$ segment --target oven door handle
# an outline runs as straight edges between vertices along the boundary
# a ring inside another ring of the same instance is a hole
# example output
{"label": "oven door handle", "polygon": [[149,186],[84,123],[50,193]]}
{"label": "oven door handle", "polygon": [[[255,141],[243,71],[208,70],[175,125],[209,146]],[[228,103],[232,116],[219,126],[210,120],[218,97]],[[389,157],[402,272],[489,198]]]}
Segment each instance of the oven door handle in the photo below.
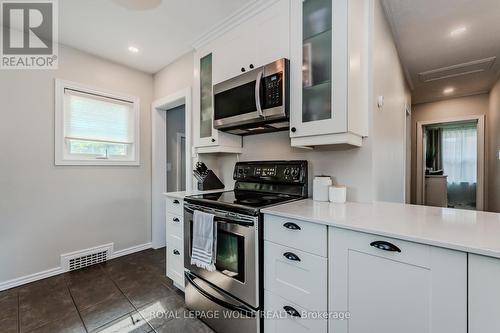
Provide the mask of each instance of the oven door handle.
{"label": "oven door handle", "polygon": [[220,306],[230,310],[236,311],[248,317],[256,317],[255,312],[246,307],[239,305],[235,305],[220,299],[210,294],[204,290],[198,285],[194,281],[191,274],[189,272],[185,272],[184,275],[187,280],[198,292],[211,301],[219,305]]}
{"label": "oven door handle", "polygon": [[[249,227],[256,225],[253,222],[239,221],[232,220],[229,218],[222,217],[217,215],[216,214],[213,221],[217,223],[219,221],[225,223],[237,224],[242,226]],[[185,207],[184,210],[191,214],[194,214],[194,210],[190,208]]]}
{"label": "oven door handle", "polygon": [[260,117],[265,118],[265,116],[262,109],[260,99],[260,94],[261,80],[263,76],[263,71],[260,71],[257,75],[255,89],[255,100],[256,108]]}

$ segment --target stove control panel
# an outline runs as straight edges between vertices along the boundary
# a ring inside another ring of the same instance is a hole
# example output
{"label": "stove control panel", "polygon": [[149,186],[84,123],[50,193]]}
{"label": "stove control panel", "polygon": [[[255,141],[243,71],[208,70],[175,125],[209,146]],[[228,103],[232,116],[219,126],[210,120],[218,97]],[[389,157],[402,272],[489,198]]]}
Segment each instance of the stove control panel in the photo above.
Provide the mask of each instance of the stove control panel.
{"label": "stove control panel", "polygon": [[263,162],[238,162],[235,167],[233,177],[237,181],[263,182],[286,183],[292,183],[294,184],[307,182],[307,161],[265,161]]}

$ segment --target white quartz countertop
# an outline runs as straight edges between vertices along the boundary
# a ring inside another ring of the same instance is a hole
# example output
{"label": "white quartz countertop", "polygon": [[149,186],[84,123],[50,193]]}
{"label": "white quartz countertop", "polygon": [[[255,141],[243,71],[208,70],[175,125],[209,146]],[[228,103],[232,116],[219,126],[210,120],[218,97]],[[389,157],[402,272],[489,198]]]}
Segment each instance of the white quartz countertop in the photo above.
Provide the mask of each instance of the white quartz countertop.
{"label": "white quartz countertop", "polygon": [[500,214],[494,213],[444,208],[380,202],[370,204],[356,203],[335,204],[327,202],[317,202],[307,199],[263,209],[263,213],[312,222],[330,226],[358,231],[456,250],[500,258]]}
{"label": "white quartz countertop", "polygon": [[225,188],[223,189],[212,190],[204,191],[194,190],[188,191],[168,192],[163,193],[165,196],[174,198],[183,199],[187,196],[194,195],[212,193],[227,191],[230,191],[234,189],[232,188]]}

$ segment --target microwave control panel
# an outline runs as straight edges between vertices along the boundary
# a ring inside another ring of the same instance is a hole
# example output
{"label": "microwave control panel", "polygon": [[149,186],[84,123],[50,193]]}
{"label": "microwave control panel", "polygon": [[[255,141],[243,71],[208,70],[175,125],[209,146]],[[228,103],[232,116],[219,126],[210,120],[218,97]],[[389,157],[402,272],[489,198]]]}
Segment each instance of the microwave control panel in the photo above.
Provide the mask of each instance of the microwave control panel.
{"label": "microwave control panel", "polygon": [[282,73],[277,73],[263,78],[264,94],[264,103],[263,108],[267,109],[270,108],[281,106],[283,102],[283,86]]}

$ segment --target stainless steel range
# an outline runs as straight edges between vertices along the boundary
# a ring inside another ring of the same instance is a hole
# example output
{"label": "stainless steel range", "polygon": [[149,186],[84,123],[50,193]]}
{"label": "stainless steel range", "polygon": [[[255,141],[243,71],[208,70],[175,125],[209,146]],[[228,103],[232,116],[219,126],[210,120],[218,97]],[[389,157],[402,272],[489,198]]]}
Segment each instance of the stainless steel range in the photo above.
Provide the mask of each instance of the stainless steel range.
{"label": "stainless steel range", "polygon": [[[259,209],[291,201],[307,198],[307,161],[266,161],[264,162],[238,162],[235,167],[233,177],[236,182],[234,191],[220,192],[186,197],[184,206],[185,262],[186,287],[185,292],[186,304],[189,309],[196,311],[201,319],[219,333],[247,333],[263,332],[262,322],[259,312],[263,306],[263,219]],[[216,271],[210,272],[190,264],[191,260],[193,213],[196,210],[207,212],[214,214],[217,227],[217,242]]]}

